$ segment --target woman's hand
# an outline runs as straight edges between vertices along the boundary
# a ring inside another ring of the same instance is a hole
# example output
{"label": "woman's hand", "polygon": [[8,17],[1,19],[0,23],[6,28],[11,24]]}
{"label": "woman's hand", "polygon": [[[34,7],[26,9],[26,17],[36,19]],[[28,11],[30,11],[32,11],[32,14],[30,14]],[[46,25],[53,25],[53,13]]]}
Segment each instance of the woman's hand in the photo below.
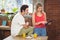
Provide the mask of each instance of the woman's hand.
{"label": "woman's hand", "polygon": [[41,23],[46,24],[47,22],[46,21],[42,21]]}
{"label": "woman's hand", "polygon": [[37,23],[34,24],[37,25],[41,24],[41,22],[37,22]]}

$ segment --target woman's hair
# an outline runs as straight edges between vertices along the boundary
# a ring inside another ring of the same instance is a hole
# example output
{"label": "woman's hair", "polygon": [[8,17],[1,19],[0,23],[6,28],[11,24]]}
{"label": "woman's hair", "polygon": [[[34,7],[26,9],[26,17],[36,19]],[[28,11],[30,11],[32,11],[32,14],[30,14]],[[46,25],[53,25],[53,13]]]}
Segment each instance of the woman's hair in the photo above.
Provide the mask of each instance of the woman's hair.
{"label": "woman's hair", "polygon": [[41,3],[37,3],[36,7],[36,11],[39,7],[42,7],[42,4]]}

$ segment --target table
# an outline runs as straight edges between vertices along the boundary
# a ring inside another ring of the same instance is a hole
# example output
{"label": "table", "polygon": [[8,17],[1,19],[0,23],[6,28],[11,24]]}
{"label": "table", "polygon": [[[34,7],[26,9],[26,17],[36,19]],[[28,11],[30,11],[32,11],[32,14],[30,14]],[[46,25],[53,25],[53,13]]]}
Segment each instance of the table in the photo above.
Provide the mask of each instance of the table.
{"label": "table", "polygon": [[18,37],[14,37],[14,40],[47,40],[48,38],[48,36],[40,36],[36,38],[25,38],[17,36]]}
{"label": "table", "polygon": [[[6,35],[6,32],[10,32],[10,27],[9,26],[0,26],[0,40],[4,39],[6,37],[10,35],[10,33]],[[5,35],[6,35],[6,36]]]}
{"label": "table", "polygon": [[8,26],[0,26],[0,30],[10,30],[10,27]]}

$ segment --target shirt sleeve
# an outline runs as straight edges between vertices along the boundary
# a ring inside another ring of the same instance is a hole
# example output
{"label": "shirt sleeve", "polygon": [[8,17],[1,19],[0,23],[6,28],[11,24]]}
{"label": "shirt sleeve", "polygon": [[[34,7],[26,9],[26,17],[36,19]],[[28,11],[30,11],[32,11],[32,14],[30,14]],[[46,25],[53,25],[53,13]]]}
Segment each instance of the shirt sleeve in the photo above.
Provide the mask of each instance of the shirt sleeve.
{"label": "shirt sleeve", "polygon": [[24,25],[25,23],[25,19],[22,17],[21,16],[18,20],[18,24],[20,25]]}

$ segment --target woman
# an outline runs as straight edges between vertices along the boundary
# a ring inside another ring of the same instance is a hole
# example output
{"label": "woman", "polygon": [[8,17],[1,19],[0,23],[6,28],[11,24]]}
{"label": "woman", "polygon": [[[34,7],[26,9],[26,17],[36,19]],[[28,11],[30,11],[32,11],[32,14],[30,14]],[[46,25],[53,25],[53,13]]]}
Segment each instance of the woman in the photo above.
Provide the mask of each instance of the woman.
{"label": "woman", "polygon": [[42,11],[42,6],[39,2],[36,6],[36,12],[34,12],[32,16],[32,20],[34,28],[34,33],[35,33],[39,36],[46,36],[46,28],[45,24],[47,23],[46,18],[46,13]]}

